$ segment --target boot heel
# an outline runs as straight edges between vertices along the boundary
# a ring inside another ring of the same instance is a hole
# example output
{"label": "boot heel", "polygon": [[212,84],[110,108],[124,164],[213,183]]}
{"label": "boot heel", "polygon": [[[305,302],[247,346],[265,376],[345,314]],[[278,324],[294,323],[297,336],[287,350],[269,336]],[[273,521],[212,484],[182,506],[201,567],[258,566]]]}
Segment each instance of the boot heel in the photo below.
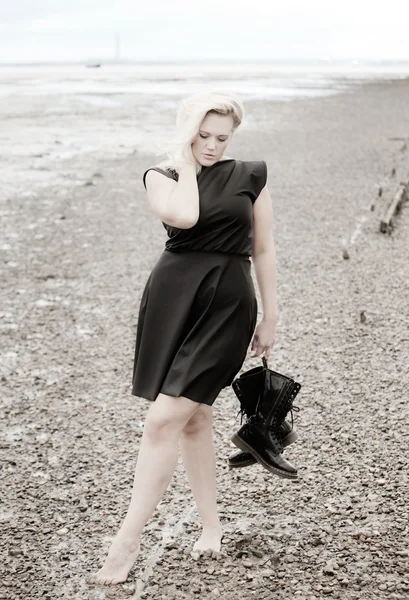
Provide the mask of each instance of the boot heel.
{"label": "boot heel", "polygon": [[240,439],[236,433],[231,438],[231,440],[238,448],[244,452],[249,453],[257,460],[257,462],[264,466],[267,470],[281,478],[290,479],[298,479],[298,473],[286,471],[268,463],[257,452]]}
{"label": "boot heel", "polygon": [[251,448],[248,447],[237,435],[238,434],[234,434],[231,438],[231,440],[238,448],[244,452],[249,453],[253,455]]}
{"label": "boot heel", "polygon": [[297,431],[294,430],[288,434],[282,441],[283,447],[287,447],[289,445],[293,443],[298,439],[298,435]]}

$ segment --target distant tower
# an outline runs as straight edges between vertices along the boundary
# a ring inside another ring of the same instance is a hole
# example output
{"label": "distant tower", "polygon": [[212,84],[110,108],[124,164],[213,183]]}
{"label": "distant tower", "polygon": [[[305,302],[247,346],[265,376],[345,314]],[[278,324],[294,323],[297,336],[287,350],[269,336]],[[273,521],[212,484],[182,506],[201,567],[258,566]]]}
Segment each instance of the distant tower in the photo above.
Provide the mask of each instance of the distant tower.
{"label": "distant tower", "polygon": [[118,33],[116,34],[115,35],[115,60],[118,62],[120,59],[120,34]]}

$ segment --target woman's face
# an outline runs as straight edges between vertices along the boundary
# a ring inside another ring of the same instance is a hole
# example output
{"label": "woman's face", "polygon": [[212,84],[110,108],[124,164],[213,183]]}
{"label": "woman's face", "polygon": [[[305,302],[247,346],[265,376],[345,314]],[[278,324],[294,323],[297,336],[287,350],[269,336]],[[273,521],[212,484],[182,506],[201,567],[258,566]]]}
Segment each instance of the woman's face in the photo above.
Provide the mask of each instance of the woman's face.
{"label": "woman's face", "polygon": [[230,115],[222,115],[215,113],[209,113],[203,120],[199,129],[198,135],[192,144],[192,152],[196,160],[203,166],[209,166],[221,159],[227,146],[233,135],[233,117]]}

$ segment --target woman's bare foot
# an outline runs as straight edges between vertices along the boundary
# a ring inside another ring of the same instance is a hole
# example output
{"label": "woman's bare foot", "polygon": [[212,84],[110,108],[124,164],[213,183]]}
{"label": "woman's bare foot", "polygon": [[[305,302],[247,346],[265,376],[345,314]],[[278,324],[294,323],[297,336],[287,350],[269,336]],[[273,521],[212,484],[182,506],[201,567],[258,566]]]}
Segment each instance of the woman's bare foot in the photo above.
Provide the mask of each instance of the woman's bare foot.
{"label": "woman's bare foot", "polygon": [[115,584],[125,582],[132,567],[140,551],[140,541],[131,545],[127,544],[120,540],[114,539],[109,549],[107,557],[104,564],[101,569],[89,577],[89,583]]}
{"label": "woman's bare foot", "polygon": [[220,552],[221,545],[222,531],[220,526],[211,527],[203,527],[202,533],[200,537],[196,542],[193,547],[193,551],[197,551],[210,549],[215,551]]}

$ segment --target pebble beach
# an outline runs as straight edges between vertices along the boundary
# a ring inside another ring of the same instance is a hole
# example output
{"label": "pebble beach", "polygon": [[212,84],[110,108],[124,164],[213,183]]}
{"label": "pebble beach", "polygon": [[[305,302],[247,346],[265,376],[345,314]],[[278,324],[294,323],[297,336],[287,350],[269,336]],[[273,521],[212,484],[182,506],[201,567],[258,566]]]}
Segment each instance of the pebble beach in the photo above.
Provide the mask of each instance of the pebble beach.
{"label": "pebble beach", "polygon": [[[167,97],[154,99],[160,109],[153,125],[151,112],[128,101],[115,106],[116,99],[108,94],[104,105],[79,102],[67,112],[62,102],[52,104],[43,93],[0,96],[2,173],[0,200],[2,275],[0,366],[3,487],[1,512],[3,574],[0,579],[0,599],[101,600],[105,598],[265,600],[406,600],[409,596],[408,424],[409,376],[409,202],[405,202],[389,234],[379,233],[379,222],[400,185],[409,181],[409,79],[368,81],[333,94],[291,100],[244,98],[248,122],[229,145],[228,156],[241,160],[266,160],[274,215],[274,236],[277,254],[279,323],[269,365],[302,383],[293,420],[300,438],[284,454],[300,470],[297,482],[278,479],[258,465],[229,471],[227,457],[235,448],[229,438],[240,425],[239,406],[231,388],[224,389],[214,404],[218,499],[224,535],[221,554],[192,554],[192,547],[200,533],[200,524],[181,459],[170,485],[143,533],[141,554],[125,583],[112,587],[89,585],[85,578],[100,566],[127,509],[148,401],[130,394],[138,308],[145,283],[164,246],[167,231],[150,210],[142,181],[144,170],[161,159],[152,150],[175,123],[175,102]],[[260,364],[249,352],[242,371]]]}

